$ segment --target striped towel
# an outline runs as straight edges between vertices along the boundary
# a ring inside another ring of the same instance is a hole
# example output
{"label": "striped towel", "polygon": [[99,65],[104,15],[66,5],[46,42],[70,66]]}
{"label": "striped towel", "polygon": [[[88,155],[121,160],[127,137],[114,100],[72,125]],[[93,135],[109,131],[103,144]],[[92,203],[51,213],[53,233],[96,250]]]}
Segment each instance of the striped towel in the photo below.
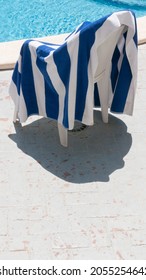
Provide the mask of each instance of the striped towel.
{"label": "striped towel", "polygon": [[55,119],[67,129],[73,129],[75,119],[87,125],[93,125],[93,106],[100,106],[98,91],[98,85],[95,89],[95,82],[94,78],[96,70],[98,66],[98,48],[110,34],[123,25],[127,27],[126,31],[122,35],[115,48],[111,63],[110,83],[111,95],[109,107],[112,112],[132,115],[136,88],[137,76],[137,32],[136,21],[134,13],[130,11],[120,11],[109,15],[94,22],[85,22],[78,26],[75,31],[70,34],[62,44],[54,44],[32,40],[25,41],[21,49],[19,58],[14,70],[10,86],[10,94],[14,102],[15,106],[20,122],[25,122],[28,117],[34,114]]}

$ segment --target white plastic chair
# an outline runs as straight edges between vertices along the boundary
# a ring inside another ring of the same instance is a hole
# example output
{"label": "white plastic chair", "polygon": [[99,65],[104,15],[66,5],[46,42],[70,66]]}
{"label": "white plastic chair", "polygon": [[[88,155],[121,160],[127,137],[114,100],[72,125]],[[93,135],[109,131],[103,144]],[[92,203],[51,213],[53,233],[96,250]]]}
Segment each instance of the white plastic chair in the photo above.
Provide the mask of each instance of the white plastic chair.
{"label": "white plastic chair", "polygon": [[[30,115],[34,114],[55,119],[58,123],[58,127],[60,142],[64,147],[68,147],[68,131],[73,129],[76,120],[86,125],[93,125],[93,110],[97,109],[94,103],[94,86],[97,82],[102,117],[103,123],[108,123],[108,109],[114,109],[114,112],[124,113],[132,116],[137,77],[137,35],[136,20],[134,14],[129,11],[121,11],[108,16],[92,23],[87,22],[82,24],[72,33],[66,39],[63,43],[55,45],[50,42],[48,44],[39,41],[33,40],[26,41],[22,47],[19,58],[14,71],[10,87],[10,94],[15,104],[14,123],[17,119],[21,122],[25,122]],[[111,79],[113,55],[117,47],[120,52],[120,57],[116,64],[118,64],[118,73],[116,78],[116,82],[113,89]],[[46,87],[47,93],[51,97],[51,101],[46,100]],[[121,96],[121,87],[123,90],[123,81],[126,85],[126,90],[124,89]],[[46,102],[49,106],[49,110],[46,109]],[[122,76],[119,74],[122,68]],[[122,106],[118,107],[121,101]],[[128,77],[126,84],[126,76]],[[86,88],[83,87],[86,83]],[[35,102],[36,107],[33,107]]]}

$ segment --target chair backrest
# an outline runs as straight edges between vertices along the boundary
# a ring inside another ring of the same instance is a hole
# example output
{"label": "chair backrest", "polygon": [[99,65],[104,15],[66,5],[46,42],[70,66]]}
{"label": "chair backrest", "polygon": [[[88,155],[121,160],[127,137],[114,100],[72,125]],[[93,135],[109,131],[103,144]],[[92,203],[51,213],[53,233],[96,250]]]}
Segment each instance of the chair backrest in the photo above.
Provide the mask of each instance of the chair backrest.
{"label": "chair backrest", "polygon": [[[98,98],[100,104],[103,122],[107,123],[108,121],[108,110],[110,102],[110,99],[112,99],[111,79],[112,61],[113,54],[118,43],[121,38],[122,34],[125,32],[126,28],[124,25],[119,27],[116,31],[112,32],[103,42],[97,49],[97,67],[94,78],[94,82],[97,83],[97,89],[98,89],[94,94],[94,99],[97,100]],[[100,105],[95,104],[94,110],[95,109]]]}
{"label": "chair backrest", "polygon": [[98,60],[97,67],[95,75],[95,82],[99,80],[102,75],[102,74],[106,69],[106,68],[111,66],[111,62],[116,46],[117,45],[120,38],[122,34],[126,31],[126,27],[123,25],[122,24],[117,30],[112,33],[106,38],[105,39],[103,43],[97,48]]}

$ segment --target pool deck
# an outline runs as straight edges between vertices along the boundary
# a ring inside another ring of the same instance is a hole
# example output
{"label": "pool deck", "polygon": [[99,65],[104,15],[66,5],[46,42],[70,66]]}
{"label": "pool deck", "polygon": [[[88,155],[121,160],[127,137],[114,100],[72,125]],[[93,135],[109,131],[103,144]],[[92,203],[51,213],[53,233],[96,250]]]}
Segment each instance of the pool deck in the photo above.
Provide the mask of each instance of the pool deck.
{"label": "pool deck", "polygon": [[[13,70],[0,70],[0,203],[0,260],[25,259],[48,259],[55,260],[59,259],[66,260],[73,259],[77,260],[92,259],[98,260],[103,259],[116,260],[146,260],[146,254],[146,43],[138,46],[138,81],[134,112],[134,116],[114,115],[110,114],[109,124],[102,124],[100,112],[95,112],[95,125],[79,133],[69,133],[69,148],[64,148],[60,145],[56,123],[47,119],[35,117],[30,117],[23,127],[19,124],[14,125],[12,121],[14,108],[13,103],[8,93],[8,88]],[[16,57],[14,54],[12,61],[5,61],[5,69],[11,68]],[[0,57],[1,65],[4,65],[4,57]],[[144,39],[139,32],[139,39]]]}

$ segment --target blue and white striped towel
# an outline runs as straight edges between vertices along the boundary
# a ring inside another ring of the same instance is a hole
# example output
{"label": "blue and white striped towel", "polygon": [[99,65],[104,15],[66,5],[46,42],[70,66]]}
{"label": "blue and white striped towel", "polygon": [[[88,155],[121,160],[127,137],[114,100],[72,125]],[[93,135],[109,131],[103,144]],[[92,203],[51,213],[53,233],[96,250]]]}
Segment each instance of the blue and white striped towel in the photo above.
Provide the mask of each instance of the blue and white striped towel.
{"label": "blue and white striped towel", "polygon": [[[48,117],[56,120],[66,128],[71,130],[74,126],[74,121],[77,120],[87,125],[92,125],[94,122],[93,117],[94,97],[95,90],[94,77],[98,62],[97,53],[97,49],[107,36],[123,25],[127,26],[127,30],[122,36],[114,52],[112,60],[112,66],[110,80],[111,80],[112,98],[110,105],[110,111],[132,115],[137,81],[137,31],[135,15],[130,11],[120,11],[109,15],[94,22],[85,22],[78,26],[74,32],[69,35],[61,45],[57,44],[46,43],[34,40],[27,40],[22,46],[19,58],[14,70],[10,87],[10,94],[14,102],[15,106],[20,122],[25,122],[28,117],[35,114],[45,117]],[[97,106],[100,104],[96,95],[95,101]]]}

